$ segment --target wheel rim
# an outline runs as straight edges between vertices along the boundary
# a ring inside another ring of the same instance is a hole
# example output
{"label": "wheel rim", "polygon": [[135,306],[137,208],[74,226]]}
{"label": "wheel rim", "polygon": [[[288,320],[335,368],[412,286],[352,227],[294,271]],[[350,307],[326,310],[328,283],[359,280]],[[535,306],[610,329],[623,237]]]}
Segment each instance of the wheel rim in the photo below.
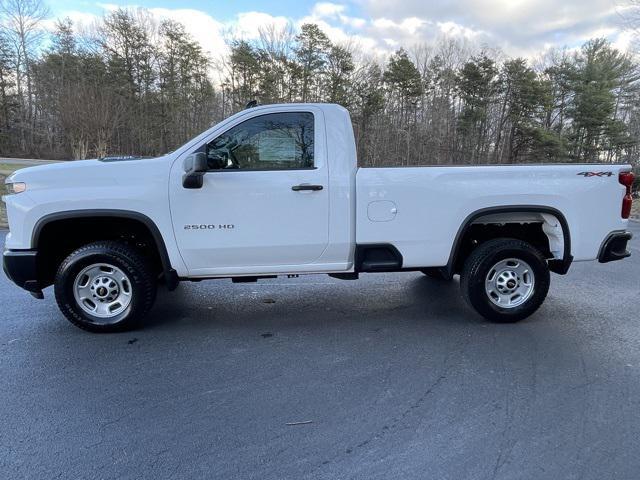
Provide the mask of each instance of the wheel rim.
{"label": "wheel rim", "polygon": [[132,298],[132,292],[131,283],[127,275],[120,269],[112,265],[104,263],[90,265],[82,270],[75,278],[73,288],[75,300],[83,311],[106,322],[121,314],[130,305]]}
{"label": "wheel rim", "polygon": [[535,276],[529,264],[520,259],[514,258],[509,258],[498,262],[490,269],[486,277],[485,286],[485,290],[488,297],[493,304],[503,308],[515,308],[523,304],[530,298],[534,291],[535,283]]}

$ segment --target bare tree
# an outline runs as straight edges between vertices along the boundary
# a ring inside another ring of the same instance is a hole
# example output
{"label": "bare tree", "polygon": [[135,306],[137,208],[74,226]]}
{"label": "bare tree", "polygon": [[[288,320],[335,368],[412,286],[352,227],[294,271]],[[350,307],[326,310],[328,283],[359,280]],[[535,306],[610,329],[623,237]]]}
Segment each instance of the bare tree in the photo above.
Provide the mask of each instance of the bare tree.
{"label": "bare tree", "polygon": [[20,129],[22,146],[26,151],[33,148],[34,115],[33,102],[33,81],[31,72],[33,59],[37,52],[44,35],[42,24],[49,14],[48,7],[40,0],[0,0],[0,27],[13,46],[14,54],[14,63],[16,87],[19,98],[27,100],[22,109],[24,126]]}

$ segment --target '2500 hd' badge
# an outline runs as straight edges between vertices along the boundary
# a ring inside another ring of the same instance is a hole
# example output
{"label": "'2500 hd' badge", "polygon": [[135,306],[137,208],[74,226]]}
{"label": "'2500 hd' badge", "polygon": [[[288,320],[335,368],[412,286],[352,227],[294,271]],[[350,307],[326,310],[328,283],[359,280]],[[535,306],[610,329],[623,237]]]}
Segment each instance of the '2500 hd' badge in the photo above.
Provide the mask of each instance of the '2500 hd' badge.
{"label": "'2500 hd' badge", "polygon": [[235,228],[234,224],[189,224],[184,226],[184,230],[231,230]]}

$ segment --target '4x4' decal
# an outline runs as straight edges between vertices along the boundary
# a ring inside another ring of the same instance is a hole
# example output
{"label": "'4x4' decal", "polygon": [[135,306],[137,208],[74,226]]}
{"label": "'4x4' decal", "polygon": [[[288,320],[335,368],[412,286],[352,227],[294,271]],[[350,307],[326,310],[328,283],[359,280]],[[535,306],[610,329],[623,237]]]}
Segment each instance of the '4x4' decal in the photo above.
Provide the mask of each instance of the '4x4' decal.
{"label": "'4x4' decal", "polygon": [[601,177],[606,176],[610,177],[613,176],[613,172],[608,171],[610,172],[581,172],[576,175],[581,175],[585,177]]}

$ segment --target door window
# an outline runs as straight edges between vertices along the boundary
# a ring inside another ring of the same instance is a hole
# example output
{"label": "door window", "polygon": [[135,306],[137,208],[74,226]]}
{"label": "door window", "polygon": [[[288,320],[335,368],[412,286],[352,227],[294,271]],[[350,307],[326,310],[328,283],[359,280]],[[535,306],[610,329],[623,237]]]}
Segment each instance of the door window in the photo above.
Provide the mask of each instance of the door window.
{"label": "door window", "polygon": [[267,114],[252,118],[233,127],[208,144],[206,151],[210,169],[272,170],[293,169],[306,169],[314,167],[314,118],[311,112],[289,112],[283,113]]}

